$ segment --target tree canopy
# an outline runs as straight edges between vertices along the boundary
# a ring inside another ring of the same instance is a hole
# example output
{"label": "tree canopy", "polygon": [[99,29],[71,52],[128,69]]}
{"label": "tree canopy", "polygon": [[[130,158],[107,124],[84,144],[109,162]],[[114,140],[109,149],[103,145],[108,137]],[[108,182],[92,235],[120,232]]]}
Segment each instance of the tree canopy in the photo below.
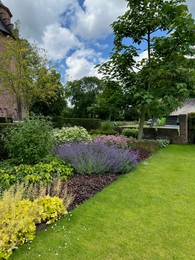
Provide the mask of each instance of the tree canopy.
{"label": "tree canopy", "polygon": [[10,94],[14,96],[16,99],[22,106],[27,113],[32,105],[37,99],[46,101],[55,96],[57,91],[60,84],[60,75],[55,69],[50,66],[48,61],[45,56],[40,54],[40,50],[35,45],[31,44],[26,40],[19,37],[16,33],[14,38],[10,37],[0,40],[4,47],[4,51],[0,52],[0,73],[1,85],[2,91],[8,90]]}
{"label": "tree canopy", "polygon": [[[194,70],[195,60],[195,23],[188,11],[185,1],[177,0],[163,1],[165,0],[126,0],[128,8],[124,15],[121,16],[111,25],[115,36],[114,41],[114,48],[110,55],[110,59],[99,66],[99,71],[105,75],[109,79],[117,81],[122,87],[125,94],[128,95],[132,105],[140,110],[140,121],[138,138],[141,139],[143,131],[143,127],[146,113],[156,116],[165,116],[177,108],[188,96],[195,82],[195,74]],[[143,59],[139,58],[141,46],[145,46],[144,52],[147,53],[147,58]]]}
{"label": "tree canopy", "polygon": [[75,117],[81,118],[85,118],[92,117],[92,112],[91,108],[96,101],[96,95],[100,92],[102,83],[102,81],[96,77],[83,77],[82,79],[67,82],[65,88],[66,95],[70,102],[73,108]]}

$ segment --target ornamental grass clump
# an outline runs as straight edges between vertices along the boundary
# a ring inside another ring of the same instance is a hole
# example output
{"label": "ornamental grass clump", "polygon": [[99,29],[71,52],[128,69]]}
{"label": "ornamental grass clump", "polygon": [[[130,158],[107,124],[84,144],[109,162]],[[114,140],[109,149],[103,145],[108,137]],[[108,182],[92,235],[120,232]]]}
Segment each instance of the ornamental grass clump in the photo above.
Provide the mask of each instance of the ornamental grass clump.
{"label": "ornamental grass clump", "polygon": [[81,174],[88,174],[95,173],[93,174],[106,173],[125,173],[130,171],[135,165],[137,161],[137,152],[127,149],[123,149],[116,146],[118,145],[109,145],[104,142],[100,140],[99,141],[88,143],[76,143],[74,142],[70,144],[66,143],[61,145],[55,150],[55,154],[60,158],[65,160],[67,162],[71,163],[76,173]]}

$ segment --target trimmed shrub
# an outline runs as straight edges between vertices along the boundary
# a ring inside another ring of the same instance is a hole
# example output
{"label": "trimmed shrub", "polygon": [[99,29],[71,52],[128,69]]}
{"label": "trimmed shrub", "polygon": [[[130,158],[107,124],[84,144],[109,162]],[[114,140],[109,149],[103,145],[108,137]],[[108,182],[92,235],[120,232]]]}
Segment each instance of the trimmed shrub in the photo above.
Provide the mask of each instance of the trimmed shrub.
{"label": "trimmed shrub", "polygon": [[56,149],[55,154],[60,158],[66,161],[71,163],[76,173],[82,174],[101,173],[124,173],[128,172],[135,166],[137,157],[137,153],[133,151],[125,149],[119,148],[115,145],[110,146],[102,141],[87,143],[74,143],[70,144],[64,143],[66,144],[61,145]]}
{"label": "trimmed shrub", "polygon": [[125,137],[130,137],[137,138],[138,134],[138,129],[134,128],[127,128],[122,130],[122,135],[127,136]]}
{"label": "trimmed shrub", "polygon": [[98,135],[116,135],[119,133],[113,129],[107,130],[96,129],[94,130],[90,130],[89,133],[91,135],[97,136]]}
{"label": "trimmed shrub", "polygon": [[55,138],[57,143],[59,144],[60,143],[73,141],[82,142],[89,142],[92,140],[90,135],[88,133],[86,129],[82,127],[76,126],[72,127],[64,127],[60,129],[54,129],[52,132]]}
{"label": "trimmed shrub", "polygon": [[52,122],[53,120],[53,127],[56,128],[60,128],[65,126],[69,126],[73,127],[75,126],[79,126],[83,127],[88,131],[92,129],[97,129],[101,127],[101,120],[97,119],[83,118],[69,118],[57,117],[53,117]]}
{"label": "trimmed shrub", "polygon": [[102,121],[101,124],[101,130],[105,131],[109,130],[113,130],[114,124],[114,122],[110,121]]}
{"label": "trimmed shrub", "polygon": [[131,147],[137,149],[149,152],[151,154],[157,152],[161,147],[165,147],[171,142],[167,139],[158,139],[154,140],[148,139],[142,139],[144,140],[133,142],[131,146]]}
{"label": "trimmed shrub", "polygon": [[35,164],[41,161],[45,157],[50,154],[55,144],[55,140],[51,132],[52,129],[51,124],[46,118],[42,117],[33,116],[24,120],[23,122],[18,123],[17,127],[11,128],[9,132],[4,136],[5,146],[8,151],[10,158],[14,160],[15,164]]}

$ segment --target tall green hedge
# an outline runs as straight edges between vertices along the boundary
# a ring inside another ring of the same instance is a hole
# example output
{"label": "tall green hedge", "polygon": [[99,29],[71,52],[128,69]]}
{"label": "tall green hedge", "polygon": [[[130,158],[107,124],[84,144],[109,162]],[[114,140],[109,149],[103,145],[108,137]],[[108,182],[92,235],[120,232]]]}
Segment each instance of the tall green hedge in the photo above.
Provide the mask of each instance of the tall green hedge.
{"label": "tall green hedge", "polygon": [[195,143],[195,113],[190,113],[188,116],[188,121],[189,137],[189,142],[191,143]]}
{"label": "tall green hedge", "polygon": [[64,118],[59,116],[57,117],[53,117],[53,127],[56,128],[60,128],[64,126],[72,126],[70,127],[76,126],[80,126],[84,127],[87,131],[90,131],[92,129],[97,129],[101,127],[101,120],[97,119],[83,118]]}

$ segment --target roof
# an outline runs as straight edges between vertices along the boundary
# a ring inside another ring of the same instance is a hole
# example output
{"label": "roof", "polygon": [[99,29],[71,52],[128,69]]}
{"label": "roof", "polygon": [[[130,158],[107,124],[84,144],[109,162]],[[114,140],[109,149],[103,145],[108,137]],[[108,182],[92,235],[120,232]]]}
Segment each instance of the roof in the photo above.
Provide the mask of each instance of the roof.
{"label": "roof", "polygon": [[[6,34],[12,35],[10,34],[12,34],[8,27],[7,28],[7,24],[0,18],[0,31]],[[0,1],[0,6],[1,10],[4,9],[8,14],[10,18],[12,18],[12,14],[9,9],[9,8],[4,5],[1,0]]]}
{"label": "roof", "polygon": [[177,116],[181,114],[184,114],[195,113],[195,98],[190,98],[192,99],[187,99],[180,108],[179,108],[175,111],[170,114],[172,116]]}
{"label": "roof", "polygon": [[0,31],[2,31],[4,33],[11,35],[11,33],[5,26],[1,20],[0,21]]}
{"label": "roof", "polygon": [[10,17],[11,19],[13,15],[12,14],[8,7],[6,7],[0,0],[0,7],[1,7],[7,11]]}

